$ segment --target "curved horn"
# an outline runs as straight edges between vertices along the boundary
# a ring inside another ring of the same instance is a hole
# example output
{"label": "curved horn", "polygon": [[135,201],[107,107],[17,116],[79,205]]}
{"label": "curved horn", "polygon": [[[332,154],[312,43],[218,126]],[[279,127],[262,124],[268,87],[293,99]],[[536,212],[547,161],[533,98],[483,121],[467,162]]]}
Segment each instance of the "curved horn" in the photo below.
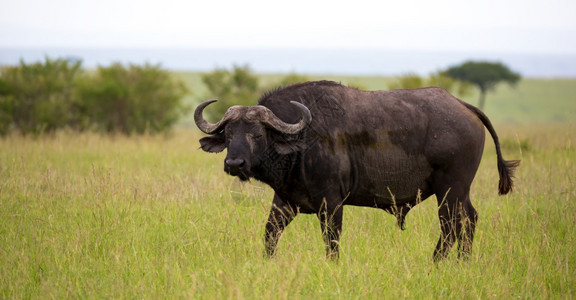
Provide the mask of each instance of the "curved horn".
{"label": "curved horn", "polygon": [[239,106],[233,106],[228,109],[224,115],[221,120],[214,124],[207,121],[203,118],[203,111],[205,107],[219,100],[209,100],[200,104],[195,110],[194,115],[194,119],[197,126],[201,131],[207,134],[212,134],[222,130],[222,127],[231,119],[237,118],[239,114]]}
{"label": "curved horn", "polygon": [[293,124],[287,123],[279,119],[271,110],[266,107],[262,106],[264,115],[261,121],[278,131],[287,134],[297,134],[302,130],[309,125],[312,119],[311,114],[308,108],[304,105],[300,103],[295,101],[290,102],[298,108],[302,115],[301,120],[297,123]]}

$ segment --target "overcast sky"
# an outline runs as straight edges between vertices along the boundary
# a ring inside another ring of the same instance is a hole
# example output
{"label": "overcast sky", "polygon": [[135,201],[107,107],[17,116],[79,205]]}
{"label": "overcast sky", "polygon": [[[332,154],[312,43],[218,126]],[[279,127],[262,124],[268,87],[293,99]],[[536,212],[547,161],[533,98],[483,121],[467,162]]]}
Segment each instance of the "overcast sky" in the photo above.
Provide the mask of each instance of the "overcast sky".
{"label": "overcast sky", "polygon": [[0,47],[143,47],[166,48],[172,47],[279,48],[342,48],[408,50],[448,50],[576,54],[576,0],[418,0],[370,1],[366,0],[340,1],[293,0],[280,2],[271,0],[194,0],[190,1],[170,0],[0,0]]}

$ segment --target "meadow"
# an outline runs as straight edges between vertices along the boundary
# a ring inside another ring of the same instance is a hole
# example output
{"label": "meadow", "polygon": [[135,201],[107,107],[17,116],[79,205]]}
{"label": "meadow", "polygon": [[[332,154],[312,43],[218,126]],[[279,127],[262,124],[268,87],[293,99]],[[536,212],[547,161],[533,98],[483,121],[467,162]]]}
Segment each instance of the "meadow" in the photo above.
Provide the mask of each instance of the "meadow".
{"label": "meadow", "polygon": [[[574,92],[574,80],[533,80],[513,89],[505,88],[488,97],[488,115],[491,104],[510,95],[523,94],[528,108],[524,113],[504,107],[495,114],[497,132],[501,135],[505,158],[523,160],[516,176],[516,190],[508,196],[497,196],[496,158],[491,140],[487,140],[485,154],[472,189],[472,201],[480,215],[473,251],[468,261],[458,261],[455,247],[448,259],[436,265],[432,261],[432,253],[440,232],[435,199],[431,197],[412,210],[406,220],[406,231],[398,230],[394,217],[377,209],[345,207],[340,261],[326,261],[317,217],[310,215],[299,215],[287,229],[280,242],[277,257],[270,259],[263,258],[263,232],[272,196],[270,188],[255,181],[243,184],[222,172],[224,154],[207,154],[198,149],[199,130],[184,126],[169,135],[128,137],[60,132],[52,136],[26,137],[11,135],[0,140],[0,299],[38,298],[194,298],[284,299],[295,298],[346,299],[377,298],[555,298],[570,299],[576,297],[576,178],[576,133]],[[370,89],[377,79],[348,78]],[[543,93],[548,99],[534,108],[530,104],[538,98],[532,93]],[[558,87],[547,93],[541,90],[550,85]]]}

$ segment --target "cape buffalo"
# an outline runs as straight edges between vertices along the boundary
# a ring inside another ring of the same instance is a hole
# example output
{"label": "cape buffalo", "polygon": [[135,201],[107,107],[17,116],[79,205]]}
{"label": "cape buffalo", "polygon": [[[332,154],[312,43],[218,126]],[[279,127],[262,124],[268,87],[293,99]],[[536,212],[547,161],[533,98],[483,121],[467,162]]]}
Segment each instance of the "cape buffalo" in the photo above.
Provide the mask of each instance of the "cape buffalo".
{"label": "cape buffalo", "polygon": [[412,207],[434,194],[438,202],[441,234],[433,255],[435,261],[446,257],[455,240],[459,241],[459,257],[470,253],[478,216],[470,200],[470,187],[478,168],[483,153],[486,127],[493,138],[496,148],[499,177],[499,194],[506,194],[512,190],[512,174],[520,161],[507,161],[503,159],[497,134],[487,116],[477,108],[454,97],[441,88],[428,88],[382,91],[363,91],[328,81],[320,81],[290,85],[264,94],[255,106],[231,106],[218,123],[207,122],[202,115],[204,108],[217,100],[206,101],[197,107],[194,114],[196,124],[201,131],[210,135],[200,139],[201,148],[207,152],[220,152],[228,148],[224,164],[224,171],[244,181],[253,178],[269,185],[275,192],[265,230],[265,248],[267,256],[273,256],[281,233],[298,213],[316,214],[319,218],[328,256],[337,259],[344,204],[380,208],[394,215],[400,228],[404,229],[404,218]]}

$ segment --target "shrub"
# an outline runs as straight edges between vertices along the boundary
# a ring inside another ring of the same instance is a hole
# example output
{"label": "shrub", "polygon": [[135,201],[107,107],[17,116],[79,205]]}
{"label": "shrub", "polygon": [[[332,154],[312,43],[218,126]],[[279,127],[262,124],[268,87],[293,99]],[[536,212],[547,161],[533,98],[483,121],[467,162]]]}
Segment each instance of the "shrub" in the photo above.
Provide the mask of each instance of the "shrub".
{"label": "shrub", "polygon": [[50,132],[65,126],[75,126],[77,115],[76,107],[78,102],[78,98],[74,87],[77,80],[82,74],[81,61],[72,61],[61,59],[54,60],[46,58],[44,63],[25,64],[22,60],[19,66],[5,67],[0,74],[0,133],[6,134],[11,128],[23,134],[38,134],[44,132]]}
{"label": "shrub", "polygon": [[146,65],[142,66],[115,64],[109,67],[100,67],[92,74],[83,71],[79,60],[52,59],[46,58],[44,62],[28,64],[21,61],[20,65],[7,67],[0,70],[0,134],[4,135],[11,131],[27,134],[49,133],[62,128],[69,128],[81,131],[89,129],[105,132],[120,132],[126,134],[150,132],[155,133],[168,131],[188,109],[181,103],[186,90],[182,82],[174,79],[171,74],[157,66]]}
{"label": "shrub", "polygon": [[95,130],[105,132],[120,132],[126,134],[156,133],[169,130],[189,108],[180,102],[186,91],[182,82],[175,80],[169,72],[163,70],[157,65],[153,66],[147,64],[143,66],[130,65],[126,67],[120,64],[114,64],[108,67],[99,67],[95,73],[87,78],[81,86],[82,104],[82,111],[86,115],[87,123]]}

